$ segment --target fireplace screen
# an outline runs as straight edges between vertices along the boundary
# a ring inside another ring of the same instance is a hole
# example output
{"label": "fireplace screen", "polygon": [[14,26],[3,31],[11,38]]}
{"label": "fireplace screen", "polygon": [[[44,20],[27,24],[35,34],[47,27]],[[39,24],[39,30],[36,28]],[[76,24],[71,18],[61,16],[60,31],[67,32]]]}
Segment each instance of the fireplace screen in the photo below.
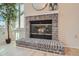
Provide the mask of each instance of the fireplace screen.
{"label": "fireplace screen", "polygon": [[30,38],[34,38],[45,39],[50,39],[51,41],[52,37],[52,20],[41,20],[39,21],[30,21]]}

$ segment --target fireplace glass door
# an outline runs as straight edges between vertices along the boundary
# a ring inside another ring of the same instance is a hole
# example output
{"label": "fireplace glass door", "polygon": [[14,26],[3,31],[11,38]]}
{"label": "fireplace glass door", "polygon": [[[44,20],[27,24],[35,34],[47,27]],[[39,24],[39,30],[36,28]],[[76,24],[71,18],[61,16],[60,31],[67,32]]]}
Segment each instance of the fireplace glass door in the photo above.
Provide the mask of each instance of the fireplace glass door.
{"label": "fireplace glass door", "polygon": [[43,39],[47,39],[51,40],[52,38],[52,20],[41,20],[39,21],[30,21],[30,38],[36,38]]}

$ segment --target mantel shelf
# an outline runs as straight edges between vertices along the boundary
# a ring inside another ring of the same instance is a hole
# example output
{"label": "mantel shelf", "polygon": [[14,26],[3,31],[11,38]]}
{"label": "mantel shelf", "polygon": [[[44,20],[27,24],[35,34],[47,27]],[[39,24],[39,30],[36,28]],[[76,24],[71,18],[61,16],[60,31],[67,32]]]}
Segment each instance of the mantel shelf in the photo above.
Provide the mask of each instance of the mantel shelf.
{"label": "mantel shelf", "polygon": [[35,16],[39,15],[50,14],[54,14],[58,13],[58,10],[54,10],[56,11],[49,11],[41,12],[36,14],[26,15],[26,17],[29,16]]}

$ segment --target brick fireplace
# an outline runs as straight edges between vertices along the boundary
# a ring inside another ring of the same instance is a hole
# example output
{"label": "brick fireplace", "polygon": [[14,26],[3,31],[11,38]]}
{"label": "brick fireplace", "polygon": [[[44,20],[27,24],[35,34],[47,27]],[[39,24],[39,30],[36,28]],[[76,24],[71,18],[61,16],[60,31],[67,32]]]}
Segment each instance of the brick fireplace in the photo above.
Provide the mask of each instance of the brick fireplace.
{"label": "brick fireplace", "polygon": [[[45,14],[46,15],[28,16],[28,17],[27,16],[25,21],[25,27],[26,29],[25,30],[26,30],[25,36],[26,35],[26,38],[28,38],[28,40],[32,40],[32,39],[35,39],[38,40],[39,39],[40,41],[41,39],[38,38],[38,39],[35,38],[30,38],[30,31],[32,28],[30,26],[32,26],[31,23],[35,25],[34,23],[36,23],[36,25],[42,25],[43,26],[43,25],[47,25],[47,24],[51,26],[53,26],[51,28],[53,28],[50,31],[53,31],[50,33],[52,35],[52,40],[58,40],[58,14]],[[47,33],[44,33],[47,34]],[[30,22],[32,22],[30,23]],[[42,25],[42,24],[44,24]],[[38,33],[39,34],[39,33]]]}
{"label": "brick fireplace", "polygon": [[33,16],[29,16],[25,17],[25,38],[23,39],[19,42],[17,43],[21,45],[19,46],[22,46],[35,49],[46,51],[58,53],[63,54],[64,52],[64,48],[63,43],[58,40],[58,14],[56,13],[54,14],[46,14]]}

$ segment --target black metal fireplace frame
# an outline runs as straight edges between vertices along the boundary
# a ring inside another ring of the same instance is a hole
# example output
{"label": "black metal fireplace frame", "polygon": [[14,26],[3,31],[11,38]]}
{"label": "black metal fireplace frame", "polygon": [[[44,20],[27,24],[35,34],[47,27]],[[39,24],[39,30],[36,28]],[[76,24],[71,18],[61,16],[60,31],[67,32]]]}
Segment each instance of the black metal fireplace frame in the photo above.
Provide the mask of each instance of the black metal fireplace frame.
{"label": "black metal fireplace frame", "polygon": [[[52,40],[52,35],[43,35],[35,34],[31,34],[31,28],[32,30],[31,24],[52,24],[52,19],[48,19],[50,20],[40,20],[30,21],[30,38],[34,38],[43,39]],[[51,28],[51,30],[52,30],[52,29]]]}

